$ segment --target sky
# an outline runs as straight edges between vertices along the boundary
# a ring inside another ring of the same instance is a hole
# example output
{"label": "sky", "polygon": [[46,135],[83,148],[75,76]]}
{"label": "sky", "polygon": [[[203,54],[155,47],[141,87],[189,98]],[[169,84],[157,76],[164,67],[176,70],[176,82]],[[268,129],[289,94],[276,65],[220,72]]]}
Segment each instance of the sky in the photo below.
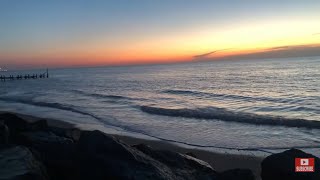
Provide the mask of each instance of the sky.
{"label": "sky", "polygon": [[0,0],[0,67],[17,68],[45,67],[93,66],[156,63],[167,63],[185,61],[232,59],[269,57],[314,56],[320,55],[320,0],[314,0],[227,0],[158,0],[56,0]]}

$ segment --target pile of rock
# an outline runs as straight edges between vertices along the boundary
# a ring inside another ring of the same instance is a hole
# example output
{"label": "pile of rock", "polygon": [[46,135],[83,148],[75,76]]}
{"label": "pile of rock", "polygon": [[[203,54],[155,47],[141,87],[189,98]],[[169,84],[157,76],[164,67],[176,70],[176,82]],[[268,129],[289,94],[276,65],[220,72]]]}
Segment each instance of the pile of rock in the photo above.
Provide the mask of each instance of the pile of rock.
{"label": "pile of rock", "polygon": [[[261,166],[261,178],[264,180],[316,180],[320,180],[320,159],[312,154],[308,154],[300,150],[296,149],[291,149],[280,153],[271,155],[267,157],[262,161]],[[296,158],[314,158],[314,172],[296,172],[295,161]]]}
{"label": "pile of rock", "polygon": [[[144,144],[130,146],[109,135],[107,135],[99,131],[83,131],[76,129],[64,129],[48,126],[46,121],[42,120],[35,122],[28,122],[14,114],[0,114],[0,179],[13,180],[22,180],[26,179],[39,180],[68,180],[72,179],[85,180],[89,179],[93,180],[112,179],[155,179],[182,180],[186,179],[221,180],[251,180],[255,179],[251,171],[244,169],[236,169],[223,172],[217,172],[207,163],[192,156],[169,151],[156,150]],[[287,176],[294,180],[295,176],[285,168],[292,165],[288,164],[291,159],[284,159],[277,160],[276,154],[265,159],[262,164],[262,179],[277,179],[280,175],[283,180]],[[319,180],[319,171],[309,176],[302,177],[315,177]],[[319,159],[316,159],[316,166],[319,167]],[[284,155],[280,154],[279,156],[287,156],[287,151]],[[301,153],[299,157],[303,157]]]}

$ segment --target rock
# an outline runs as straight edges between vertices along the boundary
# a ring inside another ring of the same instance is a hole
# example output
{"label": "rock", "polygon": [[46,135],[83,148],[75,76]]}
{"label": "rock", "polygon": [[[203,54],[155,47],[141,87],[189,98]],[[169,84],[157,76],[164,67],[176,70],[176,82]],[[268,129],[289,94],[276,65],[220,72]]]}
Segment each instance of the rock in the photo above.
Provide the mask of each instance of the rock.
{"label": "rock", "polygon": [[197,158],[197,156],[192,152],[186,152],[185,154],[192,157]]}
{"label": "rock", "polygon": [[48,128],[47,121],[45,120],[38,120],[30,122],[19,117],[19,116],[9,113],[2,113],[4,114],[0,114],[0,120],[2,120],[4,124],[6,124],[13,133],[24,131],[26,131],[47,130]]}
{"label": "rock", "polygon": [[211,166],[207,163],[201,160],[195,158],[191,156],[174,152],[170,151],[162,150],[155,150],[150,147],[143,144],[139,144],[141,145],[135,145],[134,147],[141,151],[155,160],[156,160],[164,164],[170,168],[174,173],[177,176],[192,178],[197,179],[210,179],[216,176],[216,173]]}
{"label": "rock", "polygon": [[[0,120],[8,129],[8,137],[11,137],[7,140],[10,141],[12,143],[17,143],[17,137],[19,134],[19,133],[27,131],[37,131],[41,130],[44,131],[48,130],[48,126],[46,120],[40,120],[32,122],[29,122],[13,114],[9,113],[2,113],[4,114],[0,114]],[[0,132],[1,130],[1,123],[0,125]],[[10,136],[9,134],[10,132]]]}
{"label": "rock", "polygon": [[254,175],[252,171],[248,169],[230,169],[232,170],[228,170],[221,173],[219,173],[218,178],[220,180],[255,180],[255,179]]}
{"label": "rock", "polygon": [[8,144],[9,138],[9,130],[7,126],[2,122],[0,120],[0,144]]}
{"label": "rock", "polygon": [[23,119],[13,114],[7,113],[3,113],[5,114],[0,114],[0,120],[2,120],[4,124],[6,124],[10,130],[10,133],[14,135],[21,131],[23,131],[27,129],[28,123]]}
{"label": "rock", "polygon": [[52,132],[53,133],[58,136],[63,137],[67,137],[66,134],[66,129],[57,127],[49,127],[48,131]]}
{"label": "rock", "polygon": [[[143,151],[139,148],[134,148],[121,142],[113,137],[106,135],[99,131],[88,131],[86,132],[82,132],[78,143],[77,154],[78,165],[80,172],[80,176],[77,178],[84,179],[93,179],[97,180],[104,179],[164,179],[171,180],[175,179],[179,180],[186,179],[213,179],[215,178],[210,176],[216,172],[209,166],[204,165],[197,161],[192,157],[175,153],[169,154],[171,153],[151,152],[153,149],[146,149]],[[195,171],[201,169],[204,171],[198,173]],[[173,162],[177,160],[182,160],[179,162]]]}
{"label": "rock", "polygon": [[[286,179],[291,180],[319,180],[320,178],[320,159],[312,154],[308,154],[300,150],[296,149],[291,149],[280,153],[274,154],[269,156],[262,161],[261,166],[262,170],[261,172],[261,176],[262,180],[282,180]],[[295,172],[295,158],[315,158],[315,172],[310,173],[304,172]]]}
{"label": "rock", "polygon": [[120,142],[114,138],[106,135],[101,132],[97,131],[91,131],[86,132],[82,132],[79,140],[77,152],[78,154],[78,163],[81,176],[78,178],[83,179],[94,179],[98,180],[107,179],[173,179],[169,176],[170,172],[162,171],[153,165],[150,159],[140,152]]}
{"label": "rock", "polygon": [[36,120],[38,121],[28,123],[28,124],[26,128],[27,131],[45,131],[49,129],[48,125],[46,120],[42,120],[42,119],[40,120]]}
{"label": "rock", "polygon": [[28,141],[33,145],[40,145],[44,144],[46,145],[50,145],[54,146],[55,145],[60,146],[57,144],[73,144],[73,140],[70,139],[65,137],[58,136],[55,134],[49,131],[37,131],[33,132],[27,132],[21,133],[21,137],[22,135],[25,139],[24,140]]}
{"label": "rock", "polygon": [[35,159],[33,155],[28,149],[28,148],[21,146],[11,146],[13,147],[8,147],[0,150],[0,179],[3,180],[47,180],[48,178],[46,171],[43,165],[39,161]]}
{"label": "rock", "polygon": [[46,166],[51,179],[57,179],[61,180],[66,179],[72,179],[75,169],[74,170],[73,156],[75,153],[75,143],[70,139],[62,137],[56,135],[51,132],[43,131],[37,131],[35,132],[27,132],[21,133],[20,138],[20,143],[35,150],[36,150]]}
{"label": "rock", "polygon": [[82,131],[76,128],[72,128],[68,129],[56,127],[50,127],[50,131],[59,136],[64,137],[71,139],[75,141],[77,141],[81,138],[80,137]]}
{"label": "rock", "polygon": [[80,139],[81,133],[82,131],[78,129],[74,128],[72,129],[70,129],[66,131],[66,136],[74,140],[78,141]]}

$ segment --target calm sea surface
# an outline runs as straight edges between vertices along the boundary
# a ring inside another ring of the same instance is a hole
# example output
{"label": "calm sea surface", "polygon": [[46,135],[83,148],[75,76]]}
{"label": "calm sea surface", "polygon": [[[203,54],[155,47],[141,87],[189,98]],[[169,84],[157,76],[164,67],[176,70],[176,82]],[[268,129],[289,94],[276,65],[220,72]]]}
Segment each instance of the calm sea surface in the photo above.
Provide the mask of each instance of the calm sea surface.
{"label": "calm sea surface", "polygon": [[[59,119],[77,124],[82,127],[99,129],[104,131],[148,138],[162,139],[184,145],[207,149],[234,149],[257,150],[272,152],[282,148],[299,147],[308,151],[317,152],[320,147],[320,57],[306,58],[278,59],[263,60],[205,62],[165,65],[66,69],[50,70],[50,79],[44,79],[0,82],[0,109],[39,116]],[[23,71],[10,73],[28,73]]]}

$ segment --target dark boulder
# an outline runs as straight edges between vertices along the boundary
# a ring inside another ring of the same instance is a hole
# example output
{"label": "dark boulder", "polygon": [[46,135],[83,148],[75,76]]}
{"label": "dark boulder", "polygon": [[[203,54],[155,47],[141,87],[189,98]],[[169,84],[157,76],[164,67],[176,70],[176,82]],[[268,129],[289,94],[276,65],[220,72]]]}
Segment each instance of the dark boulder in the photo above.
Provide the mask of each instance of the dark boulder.
{"label": "dark boulder", "polygon": [[49,131],[36,131],[32,132],[30,131],[28,132],[24,132],[20,134],[21,138],[24,138],[25,143],[29,143],[36,146],[43,147],[42,145],[46,145],[57,146],[60,144],[64,145],[73,144],[73,140],[65,137],[59,136]]}
{"label": "dark boulder", "polygon": [[188,177],[192,179],[210,179],[216,176],[216,173],[211,166],[207,163],[201,160],[195,158],[191,156],[174,152],[165,150],[155,150],[148,146],[143,144],[139,144],[139,145],[132,146],[134,147],[155,160],[160,162],[164,164],[170,168],[176,176],[183,177]]}
{"label": "dark boulder", "polygon": [[80,178],[81,179],[94,179],[98,180],[107,179],[173,179],[170,175],[170,170],[168,169],[164,170],[162,167],[154,166],[155,163],[149,158],[142,153],[120,142],[116,139],[110,136],[108,136],[99,131],[90,131],[86,132],[82,132],[78,144],[77,155]]}
{"label": "dark boulder", "polygon": [[4,148],[0,150],[0,179],[3,180],[47,180],[48,178],[46,171],[44,167],[41,162],[38,161],[28,149],[28,148],[21,146],[14,146],[10,147]]}
{"label": "dark boulder", "polygon": [[74,169],[73,156],[75,152],[75,143],[70,139],[64,137],[58,136],[51,132],[47,131],[39,131],[33,132],[25,132],[21,133],[19,139],[21,144],[33,149],[40,157],[46,166],[51,179],[60,179],[58,180],[66,179],[70,179],[73,175],[75,170]]}
{"label": "dark boulder", "polygon": [[[319,180],[320,178],[320,159],[312,154],[308,154],[300,150],[296,149],[291,149],[280,153],[274,154],[269,156],[262,161],[261,166],[262,170],[261,171],[261,176],[262,180],[315,180]],[[295,158],[314,158],[315,160],[315,172],[295,172]]]}
{"label": "dark boulder", "polygon": [[66,130],[66,136],[76,141],[78,141],[80,138],[82,131],[76,128],[72,128],[74,129],[70,129]]}
{"label": "dark boulder", "polygon": [[3,113],[1,114],[0,115],[0,124],[4,124],[3,128],[4,127],[8,128],[8,141],[11,143],[18,143],[17,140],[18,137],[21,132],[32,131],[38,131],[42,130],[43,131],[47,131],[48,129],[47,121],[45,120],[40,120],[29,122],[23,119],[16,115],[9,113]]}
{"label": "dark boulder", "polygon": [[82,131],[80,129],[74,128],[68,128],[70,129],[55,127],[50,127],[49,131],[50,131],[59,136],[64,137],[71,139],[75,141],[78,141],[80,137]]}
{"label": "dark boulder", "polygon": [[41,119],[33,122],[28,123],[28,126],[26,128],[27,131],[45,131],[49,130],[49,128],[46,120]]}
{"label": "dark boulder", "polygon": [[252,171],[248,169],[230,169],[232,170],[228,170],[221,173],[219,173],[218,178],[220,180],[255,180],[255,179],[254,175]]}
{"label": "dark boulder", "polygon": [[5,125],[7,124],[4,124],[0,119],[0,146],[4,144],[8,144],[9,138],[9,128]]}
{"label": "dark boulder", "polygon": [[197,158],[197,156],[192,152],[189,152],[185,153],[185,154],[192,157]]}
{"label": "dark boulder", "polygon": [[0,114],[0,119],[3,123],[7,125],[10,130],[10,133],[14,135],[21,131],[22,131],[26,130],[28,125],[30,125],[25,120],[13,114],[9,113],[2,113],[4,114]]}
{"label": "dark boulder", "polygon": [[0,115],[0,120],[9,127],[10,131],[14,134],[18,133],[16,132],[29,131],[33,131],[46,130],[48,129],[48,125],[46,120],[41,119],[30,121],[28,121],[14,114],[8,113],[3,113],[1,114]]}
{"label": "dark boulder", "polygon": [[[98,180],[103,179],[166,179],[170,180],[177,179],[216,179],[212,176],[215,172],[210,166],[203,162],[194,158],[176,153],[171,153],[151,152],[153,149],[146,149],[142,152],[141,148],[134,148],[121,142],[113,137],[106,135],[99,131],[88,131],[86,132],[82,132],[78,143],[77,156],[79,170],[80,170],[78,179],[94,179]],[[203,171],[197,174],[195,169],[203,169]],[[177,160],[181,162],[173,162]]]}

